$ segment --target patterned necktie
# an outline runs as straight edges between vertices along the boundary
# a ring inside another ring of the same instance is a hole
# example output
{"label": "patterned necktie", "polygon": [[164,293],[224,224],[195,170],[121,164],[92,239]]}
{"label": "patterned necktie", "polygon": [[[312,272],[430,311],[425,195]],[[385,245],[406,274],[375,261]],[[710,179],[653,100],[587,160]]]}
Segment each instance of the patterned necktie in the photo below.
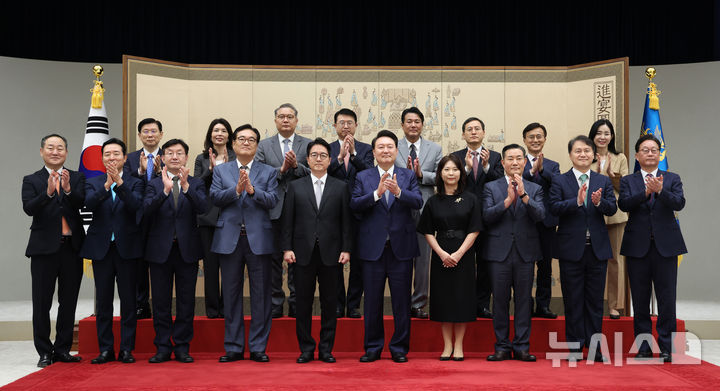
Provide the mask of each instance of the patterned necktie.
{"label": "patterned necktie", "polygon": [[315,182],[315,194],[316,204],[319,211],[322,194],[322,186],[323,182],[319,179]]}
{"label": "patterned necktie", "polygon": [[152,153],[149,153],[147,157],[147,166],[146,175],[148,180],[152,179],[152,175],[154,167],[154,157]]}
{"label": "patterned necktie", "polygon": [[517,183],[512,181],[515,195],[515,197],[513,201],[513,207],[515,208],[517,207],[517,203],[519,196],[517,187]]}
{"label": "patterned necktie", "polygon": [[289,145],[290,141],[290,139],[287,139],[283,140],[283,156],[288,153],[290,149]]}
{"label": "patterned necktie", "polygon": [[413,164],[417,158],[417,156],[416,149],[414,144],[411,144],[410,147],[410,154],[409,154],[412,160]]}
{"label": "patterned necktie", "polygon": [[471,152],[472,158],[472,165],[473,175],[474,179],[477,179],[479,164],[478,156],[478,152],[477,151],[473,151]]}
{"label": "patterned necktie", "polygon": [[[586,183],[588,179],[588,175],[587,174],[583,174],[578,178],[580,178],[581,184],[581,186],[585,184]],[[589,194],[589,184],[586,190],[586,194],[584,202],[584,206],[587,207],[587,202]]]}
{"label": "patterned necktie", "polygon": [[[650,200],[649,200],[651,205],[653,204],[654,200],[654,193],[653,191],[650,195]],[[647,181],[647,180],[654,177],[652,173],[648,173],[647,175],[646,173],[646,183]]]}
{"label": "patterned necktie", "polygon": [[173,184],[173,188],[172,192],[174,205],[175,209],[177,209],[179,195],[180,191],[179,182],[179,178],[180,177],[176,176],[172,178]]}

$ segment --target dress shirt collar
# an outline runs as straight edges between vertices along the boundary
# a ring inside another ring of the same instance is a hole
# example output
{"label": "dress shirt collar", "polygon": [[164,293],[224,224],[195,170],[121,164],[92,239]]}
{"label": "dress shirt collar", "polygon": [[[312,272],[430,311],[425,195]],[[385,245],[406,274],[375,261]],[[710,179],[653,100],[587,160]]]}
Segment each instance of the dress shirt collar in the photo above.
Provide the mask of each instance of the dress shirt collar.
{"label": "dress shirt collar", "polygon": [[314,185],[319,179],[324,187],[325,182],[326,184],[328,173],[327,175],[327,171],[323,176],[318,178],[314,174],[310,173],[312,182]]}
{"label": "dress shirt collar", "polygon": [[[45,169],[48,171],[49,175],[50,173],[51,175],[54,170],[53,170],[46,166],[45,165]],[[56,172],[61,176],[64,169],[64,167],[62,167]]]}
{"label": "dress shirt collar", "polygon": [[[251,169],[252,165],[254,161],[255,160],[251,160],[248,164],[246,164],[248,171],[248,173]],[[237,158],[236,160],[238,168],[241,168],[243,165]]]}
{"label": "dress shirt collar", "polygon": [[417,141],[413,143],[412,143],[407,139],[406,139],[408,146],[408,152],[410,151],[410,147],[411,145],[415,145],[415,151],[418,155],[419,157],[419,153],[422,142],[422,137],[419,137]]}
{"label": "dress shirt collar", "polygon": [[292,149],[294,141],[295,133],[294,131],[290,137],[286,138],[284,137],[278,132],[277,136],[282,150],[282,148],[284,144],[284,140],[289,139],[290,141],[288,148]]}
{"label": "dress shirt collar", "polygon": [[640,169],[643,178],[646,178],[648,173],[653,175],[653,177],[657,177],[657,172],[658,174],[659,169],[656,167],[653,171],[649,172],[646,171],[641,169],[641,171]]}
{"label": "dress shirt collar", "polygon": [[160,148],[157,148],[153,151],[149,151],[145,148],[143,146],[143,150],[145,154],[145,156],[149,156],[151,153],[153,157],[154,157],[158,156]]}
{"label": "dress shirt collar", "polygon": [[[378,164],[377,168],[380,176],[382,178],[386,171],[384,171]],[[391,166],[387,172],[389,173],[390,177],[392,177],[394,172],[394,166],[395,165]]]}

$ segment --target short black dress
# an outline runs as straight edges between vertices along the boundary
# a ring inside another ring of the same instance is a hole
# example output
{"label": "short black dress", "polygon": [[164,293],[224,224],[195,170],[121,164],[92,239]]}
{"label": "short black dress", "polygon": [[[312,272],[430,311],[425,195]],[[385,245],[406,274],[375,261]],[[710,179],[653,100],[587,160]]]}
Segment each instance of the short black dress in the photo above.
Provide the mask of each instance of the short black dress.
{"label": "short black dress", "polygon": [[[473,248],[472,246],[454,268],[445,268],[439,256],[432,250],[430,273],[430,319],[434,321],[447,322],[465,322],[474,321],[476,316],[475,261]],[[435,234],[439,245],[445,251],[451,254],[459,249],[468,233],[482,231],[481,203],[473,194],[466,191],[459,195],[433,195],[425,204],[417,229],[420,234]]]}

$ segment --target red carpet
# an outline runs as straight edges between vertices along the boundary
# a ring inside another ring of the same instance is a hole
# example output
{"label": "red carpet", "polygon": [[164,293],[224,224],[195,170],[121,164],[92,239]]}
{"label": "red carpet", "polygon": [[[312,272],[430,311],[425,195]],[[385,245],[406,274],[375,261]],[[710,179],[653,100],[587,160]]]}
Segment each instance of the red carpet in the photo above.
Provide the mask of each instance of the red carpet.
{"label": "red carpet", "polygon": [[573,369],[564,361],[559,368],[552,368],[551,361],[541,359],[536,363],[525,363],[513,361],[494,363],[485,361],[486,354],[467,354],[464,362],[439,362],[434,353],[411,353],[407,364],[397,364],[384,357],[379,361],[367,364],[359,363],[357,353],[337,353],[337,364],[327,364],[316,361],[302,365],[294,363],[297,353],[271,353],[271,362],[262,364],[249,361],[221,364],[217,362],[217,354],[195,354],[196,362],[192,364],[173,363],[147,364],[150,354],[137,354],[138,362],[134,364],[111,363],[103,365],[90,365],[89,355],[79,364],[57,363],[6,386],[1,390],[22,390],[87,391],[100,389],[115,390],[244,390],[253,389],[270,390],[349,389],[396,390],[483,389],[506,390],[613,390],[671,390],[698,391],[717,390],[720,386],[720,367],[704,362],[700,365],[663,364],[659,365],[627,365],[624,361],[621,366],[580,363]]}
{"label": "red carpet", "polygon": [[[190,349],[191,354],[201,352],[223,353],[224,322],[222,319],[209,319],[205,317],[196,317],[194,325],[194,337]],[[439,324],[428,320],[412,319],[410,353],[419,352],[441,352],[443,345]],[[292,317],[273,319],[267,353],[284,352],[295,353],[299,350],[295,330],[295,321]],[[363,352],[363,319],[341,318],[338,322],[334,352]],[[550,351],[549,332],[557,332],[558,341],[565,341],[565,322],[563,316],[555,320],[532,318],[530,349],[534,352]],[[465,352],[489,353],[494,350],[495,339],[491,319],[480,319],[469,324],[465,339]],[[610,353],[614,353],[615,333],[622,332],[622,352],[628,353],[633,341],[632,317],[624,317],[618,320],[603,319],[603,334],[607,336]],[[89,317],[79,321],[79,354],[89,357],[98,353],[95,317]],[[155,337],[151,319],[138,321],[135,353],[154,353],[156,349],[152,342]],[[385,316],[386,344],[393,329],[392,316]],[[114,319],[114,333],[116,342],[115,351],[119,351],[119,318]],[[313,317],[313,336],[317,341],[320,327],[319,317]],[[678,320],[677,331],[685,331],[684,321]],[[246,317],[246,334],[248,329],[250,317]],[[685,351],[684,345],[676,351]]]}

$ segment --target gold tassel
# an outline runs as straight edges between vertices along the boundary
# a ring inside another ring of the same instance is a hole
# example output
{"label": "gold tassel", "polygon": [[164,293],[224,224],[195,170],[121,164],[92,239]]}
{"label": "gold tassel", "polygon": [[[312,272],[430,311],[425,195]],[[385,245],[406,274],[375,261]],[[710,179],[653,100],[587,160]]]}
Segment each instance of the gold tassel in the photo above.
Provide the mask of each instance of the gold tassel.
{"label": "gold tassel", "polygon": [[648,90],[649,98],[649,108],[655,110],[659,110],[659,97],[658,97],[661,93],[661,91],[657,90],[656,85],[655,83],[650,82],[648,87],[649,91]]}
{"label": "gold tassel", "polygon": [[92,260],[83,258],[83,273],[86,277],[90,278],[94,277],[93,273],[92,264]]}
{"label": "gold tassel", "polygon": [[104,90],[102,81],[95,80],[93,89],[91,90],[92,94],[91,101],[91,107],[98,109],[102,108],[102,105],[104,97]]}

